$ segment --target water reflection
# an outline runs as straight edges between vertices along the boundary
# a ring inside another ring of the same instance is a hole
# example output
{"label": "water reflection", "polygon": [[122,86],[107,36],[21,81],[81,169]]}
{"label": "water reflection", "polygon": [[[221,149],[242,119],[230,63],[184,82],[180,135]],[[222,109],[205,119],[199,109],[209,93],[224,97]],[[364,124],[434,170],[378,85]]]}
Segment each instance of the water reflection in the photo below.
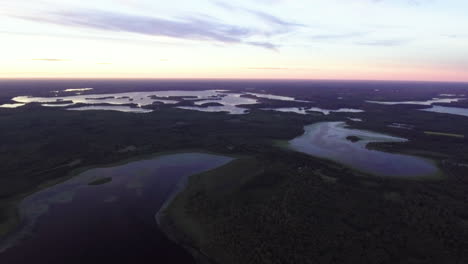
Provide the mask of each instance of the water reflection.
{"label": "water reflection", "polygon": [[23,103],[14,103],[12,104],[4,104],[0,105],[0,108],[16,108],[26,105]]}
{"label": "water reflection", "polygon": [[[168,91],[137,92],[106,94],[77,94],[73,96],[40,97],[20,96],[12,98],[12,100],[22,105],[33,102],[40,103],[44,106],[49,107],[59,107],[72,106],[76,104],[85,104],[89,106],[71,109],[73,110],[111,110],[127,112],[145,113],[150,111],[144,110],[136,110],[144,106],[153,105],[153,103],[172,104],[176,104],[183,101],[194,101],[194,106],[188,106],[178,107],[183,109],[210,112],[227,112],[231,114],[243,114],[247,112],[241,105],[250,105],[259,103],[259,99],[264,99],[290,101],[304,102],[291,97],[256,93],[234,93],[224,90],[181,91]],[[68,89],[65,91],[86,91],[81,89]],[[91,106],[94,105],[101,105],[108,104],[116,106]],[[218,103],[219,105],[204,106],[202,105]],[[125,105],[134,104],[136,108],[126,106]],[[257,98],[250,98],[249,95]]]}
{"label": "water reflection", "polygon": [[146,263],[148,259],[164,263],[191,263],[191,257],[182,249],[171,242],[158,228],[155,218],[157,212],[182,180],[191,175],[221,166],[231,161],[230,157],[199,153],[182,153],[162,156],[115,166],[88,170],[62,183],[26,197],[19,206],[19,212],[22,222],[19,230],[11,236],[3,240],[1,246],[0,263],[36,263],[39,258],[41,263],[70,263],[70,259],[80,258],[80,263],[96,263],[96,256],[106,257],[104,263]]}
{"label": "water reflection", "polygon": [[199,107],[193,107],[187,106],[185,107],[178,107],[179,109],[190,110],[206,112],[225,112],[231,114],[246,114],[248,110],[248,109],[241,108],[234,106],[219,106]]}
{"label": "water reflection", "polygon": [[283,108],[265,108],[262,110],[269,110],[283,112],[289,112],[301,114],[309,114],[312,112],[319,112],[325,115],[329,115],[331,113],[357,113],[364,112],[364,111],[359,109],[343,108],[338,109],[334,110],[326,109],[315,107],[287,107]]}
{"label": "water reflection", "polygon": [[[391,136],[373,132],[347,128],[343,122],[323,122],[311,125],[305,127],[305,133],[289,142],[289,146],[296,151],[303,152],[311,155],[336,161],[359,170],[376,175],[387,176],[411,177],[432,175],[438,173],[438,168],[429,161],[422,158],[407,155],[387,153],[366,148],[367,144],[373,142],[405,142],[406,139]],[[352,136],[359,141],[353,142],[346,138]]]}
{"label": "water reflection", "polygon": [[107,110],[123,112],[136,113],[148,113],[153,111],[154,110],[125,106],[82,106],[84,107],[71,108],[67,108],[67,110],[76,111],[98,110]]}
{"label": "water reflection", "polygon": [[386,105],[393,105],[404,104],[423,105],[431,105],[435,103],[445,103],[460,102],[458,101],[466,99],[464,98],[432,98],[434,99],[423,101],[397,101],[393,102],[387,101],[367,101],[365,102],[372,103]]}
{"label": "water reflection", "polygon": [[65,92],[80,92],[93,90],[93,88],[72,88],[63,90]]}
{"label": "water reflection", "polygon": [[441,106],[433,106],[432,108],[424,109],[421,110],[424,111],[441,113],[450,114],[454,115],[467,116],[468,118],[468,108],[449,107]]}
{"label": "water reflection", "polygon": [[264,94],[248,92],[244,94],[246,94],[256,96],[254,97],[269,99],[273,100],[290,101],[303,102],[307,102],[309,101],[297,100],[292,97],[275,95],[269,94]]}
{"label": "water reflection", "polygon": [[[230,93],[216,99],[206,100],[201,100],[194,103],[198,106],[177,107],[181,109],[192,110],[207,112],[226,112],[232,114],[245,114],[248,110],[248,109],[240,107],[242,105],[250,105],[259,103],[256,99],[246,98],[248,97],[242,97],[243,94],[238,94]],[[223,104],[218,106],[211,106],[203,107],[202,104],[208,104],[211,103]]]}

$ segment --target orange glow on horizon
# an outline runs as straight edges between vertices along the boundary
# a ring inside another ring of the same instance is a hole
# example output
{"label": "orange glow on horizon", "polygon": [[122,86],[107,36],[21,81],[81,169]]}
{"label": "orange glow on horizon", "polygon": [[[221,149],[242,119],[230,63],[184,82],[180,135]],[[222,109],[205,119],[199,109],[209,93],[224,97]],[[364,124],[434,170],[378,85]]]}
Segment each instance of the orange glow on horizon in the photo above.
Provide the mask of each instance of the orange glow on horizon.
{"label": "orange glow on horizon", "polygon": [[396,70],[383,73],[378,70],[372,71],[358,70],[354,71],[350,70],[345,70],[337,72],[334,71],[318,70],[308,72],[304,71],[296,71],[275,69],[234,70],[224,69],[217,71],[211,71],[192,73],[188,71],[184,72],[147,73],[113,73],[109,72],[97,73],[15,73],[4,74],[0,73],[0,79],[94,79],[227,79],[288,80],[365,80],[388,81],[420,81],[443,82],[468,82],[468,72],[455,71],[425,70],[414,71]]}

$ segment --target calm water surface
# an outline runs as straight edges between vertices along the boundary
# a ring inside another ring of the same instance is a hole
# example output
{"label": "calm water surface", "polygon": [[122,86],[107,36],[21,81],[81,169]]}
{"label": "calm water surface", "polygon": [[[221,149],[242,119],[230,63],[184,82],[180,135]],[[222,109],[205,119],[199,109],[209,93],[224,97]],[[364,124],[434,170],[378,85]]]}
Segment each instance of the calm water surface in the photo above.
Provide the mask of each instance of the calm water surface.
{"label": "calm water surface", "polygon": [[[82,94],[82,92],[92,90],[92,88],[80,88],[76,89],[68,89],[61,91],[52,91],[51,97],[18,96],[13,98],[14,104],[6,104],[0,105],[1,108],[16,108],[32,102],[41,103],[42,106],[51,107],[59,107],[72,106],[78,104],[88,104],[88,106],[67,109],[69,110],[109,110],[126,112],[143,113],[152,112],[153,110],[142,109],[141,106],[148,106],[154,103],[175,104],[184,101],[188,101],[195,100],[195,106],[190,106],[178,107],[182,109],[209,112],[226,112],[232,114],[244,114],[248,112],[246,108],[238,107],[241,105],[250,105],[259,103],[259,98],[275,100],[304,102],[291,97],[259,93],[231,93],[226,90],[179,91],[178,90],[162,91],[95,94]],[[222,105],[214,106],[202,107],[200,106],[207,103],[218,103]],[[136,107],[129,107],[128,104],[135,104]],[[245,97],[248,95],[257,97],[255,98]],[[105,103],[111,105],[100,106]],[[59,103],[64,101],[64,105]],[[65,96],[57,96],[65,94]]]}
{"label": "calm water surface", "polygon": [[315,107],[284,107],[282,108],[265,108],[262,110],[267,110],[283,112],[288,112],[306,115],[307,114],[309,114],[313,112],[319,112],[325,115],[329,115],[331,113],[360,113],[365,111],[359,109],[343,108],[338,109],[334,110],[326,109]]}
{"label": "calm water surface", "polygon": [[124,112],[137,113],[148,113],[153,111],[154,110],[140,108],[125,106],[110,106],[99,105],[95,106],[86,106],[74,108],[68,108],[67,110],[77,111],[96,110],[107,110]]}
{"label": "calm water surface", "polygon": [[436,103],[445,103],[460,102],[458,101],[466,99],[464,98],[432,98],[434,99],[423,101],[391,101],[393,102],[387,101],[367,101],[365,102],[372,103],[386,105],[393,105],[404,104],[423,105],[432,105]]}
{"label": "calm water surface", "polygon": [[[364,172],[382,176],[414,177],[421,176],[429,176],[437,173],[438,169],[434,164],[427,160],[422,158],[406,155],[388,153],[380,151],[367,149],[366,144],[373,142],[404,142],[406,139],[395,137],[373,132],[347,128],[343,122],[323,122],[307,126],[306,125],[304,134],[290,141],[289,145],[292,149],[315,156],[336,161]],[[354,143],[345,138],[349,136],[356,136],[362,139]]]}
{"label": "calm water surface", "polygon": [[160,156],[150,159],[137,161],[113,167],[90,169],[64,182],[34,194],[24,199],[20,206],[22,224],[17,233],[2,241],[0,263],[58,263],[193,263],[191,256],[181,248],[173,243],[159,230],[155,219],[155,215],[170,195],[185,177],[221,166],[231,161],[229,157],[198,153],[185,153]]}
{"label": "calm water surface", "polygon": [[451,107],[439,106],[434,106],[431,108],[427,109],[423,109],[423,111],[433,112],[449,114],[455,115],[459,115],[468,117],[468,108]]}

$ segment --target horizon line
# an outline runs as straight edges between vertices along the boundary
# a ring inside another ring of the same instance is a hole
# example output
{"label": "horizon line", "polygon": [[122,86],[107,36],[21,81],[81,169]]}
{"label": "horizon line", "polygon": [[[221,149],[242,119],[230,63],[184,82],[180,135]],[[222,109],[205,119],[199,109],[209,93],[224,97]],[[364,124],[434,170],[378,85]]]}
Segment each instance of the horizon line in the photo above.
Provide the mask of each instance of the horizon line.
{"label": "horizon line", "polygon": [[146,80],[175,81],[273,81],[311,81],[309,82],[318,81],[341,82],[401,82],[424,83],[445,83],[468,84],[468,80],[466,81],[426,80],[405,80],[377,79],[321,79],[289,78],[291,79],[285,78],[214,78],[169,78],[149,77],[151,78],[135,77],[68,77],[0,77],[0,81],[9,80],[19,81],[24,80],[36,80],[40,81],[45,80],[113,80],[127,80],[131,81]]}

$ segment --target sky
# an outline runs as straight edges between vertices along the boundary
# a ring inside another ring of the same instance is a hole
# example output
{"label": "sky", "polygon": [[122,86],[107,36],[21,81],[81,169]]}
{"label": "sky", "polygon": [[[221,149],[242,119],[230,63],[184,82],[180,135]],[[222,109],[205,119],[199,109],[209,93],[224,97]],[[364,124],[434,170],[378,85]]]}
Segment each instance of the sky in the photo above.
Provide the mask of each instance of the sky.
{"label": "sky", "polygon": [[213,0],[0,0],[0,78],[203,78],[256,79],[336,79],[449,81],[468,81],[468,1],[464,0],[239,0],[235,1]]}

